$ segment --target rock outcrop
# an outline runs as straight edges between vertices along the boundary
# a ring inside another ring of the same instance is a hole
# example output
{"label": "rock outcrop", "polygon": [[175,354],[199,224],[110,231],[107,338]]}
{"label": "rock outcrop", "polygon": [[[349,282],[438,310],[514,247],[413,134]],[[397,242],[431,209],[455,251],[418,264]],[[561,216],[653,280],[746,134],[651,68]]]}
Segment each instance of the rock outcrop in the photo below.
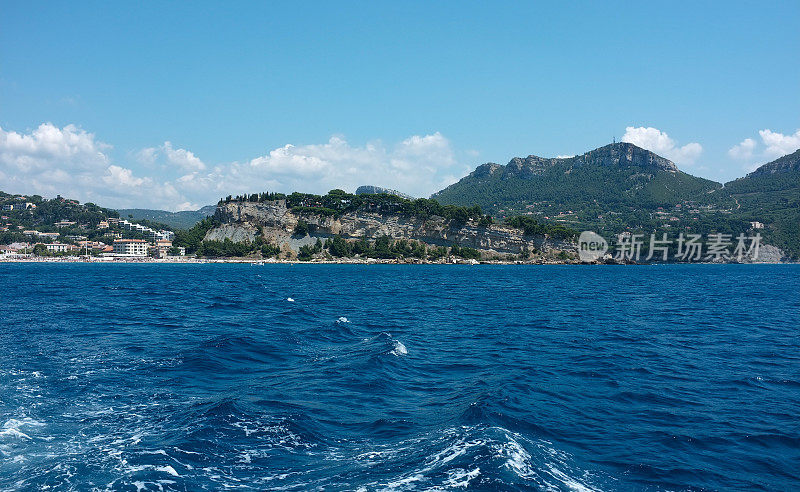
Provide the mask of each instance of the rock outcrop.
{"label": "rock outcrop", "polygon": [[[576,252],[575,244],[541,236],[535,237],[525,236],[521,230],[499,225],[479,226],[474,220],[461,224],[454,224],[438,216],[432,216],[426,219],[401,215],[388,215],[359,210],[336,217],[295,212],[288,208],[285,199],[265,202],[236,202],[222,203],[217,207],[216,216],[221,225],[209,230],[204,240],[220,240],[229,239],[234,242],[253,241],[259,233],[264,239],[285,249],[297,252],[303,245],[314,243],[317,238],[324,239],[338,234],[346,239],[375,238],[386,236],[393,238],[420,241],[432,246],[451,246],[455,244],[480,250],[488,254],[517,255],[526,251],[538,251],[547,253]],[[309,234],[297,235],[293,233],[300,220],[308,224]]]}

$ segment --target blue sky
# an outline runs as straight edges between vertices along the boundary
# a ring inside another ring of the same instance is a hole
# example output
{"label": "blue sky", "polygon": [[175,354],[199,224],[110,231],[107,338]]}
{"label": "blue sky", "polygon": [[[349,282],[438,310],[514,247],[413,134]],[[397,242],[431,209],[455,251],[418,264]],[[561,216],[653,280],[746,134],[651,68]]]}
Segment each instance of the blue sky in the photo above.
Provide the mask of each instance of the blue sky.
{"label": "blue sky", "polygon": [[579,154],[623,137],[674,160],[685,171],[722,182],[741,176],[758,164],[800,148],[800,2],[595,2],[541,5],[528,2],[375,2],[363,4],[334,2],[15,2],[1,1],[0,18],[0,190],[68,195],[106,205],[183,209],[215,202],[222,195],[266,190],[323,192],[335,186],[352,191],[360,183],[393,187],[421,196],[440,189],[485,161],[505,163],[512,157],[531,154],[550,156]]}

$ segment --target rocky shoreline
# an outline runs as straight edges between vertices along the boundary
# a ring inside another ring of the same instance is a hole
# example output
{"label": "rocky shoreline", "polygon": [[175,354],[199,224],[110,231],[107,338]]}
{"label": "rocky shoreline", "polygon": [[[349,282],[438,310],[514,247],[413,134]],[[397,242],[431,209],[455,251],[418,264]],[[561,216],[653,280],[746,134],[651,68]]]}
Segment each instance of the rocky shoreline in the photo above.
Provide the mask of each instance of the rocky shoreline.
{"label": "rocky shoreline", "polygon": [[[714,264],[720,265],[729,264],[739,264],[738,262],[686,262],[650,263],[610,259],[588,262],[574,259],[564,260],[555,259],[515,260],[480,260],[456,258],[450,258],[433,261],[414,258],[396,259],[356,258],[322,259],[313,259],[309,261],[301,261],[294,259],[279,259],[271,258],[267,259],[249,258],[208,258],[178,257],[161,259],[149,257],[123,258],[103,258],[93,257],[88,260],[84,257],[69,256],[61,257],[38,257],[34,256],[26,257],[6,258],[0,257],[0,263],[87,263],[110,264],[211,264],[216,263],[247,264],[258,266],[273,264],[316,264],[391,265],[577,265],[581,266],[602,265],[634,265],[643,266],[689,264],[703,265]],[[781,261],[765,261],[761,262],[744,262],[740,264],[797,264],[797,262]]]}

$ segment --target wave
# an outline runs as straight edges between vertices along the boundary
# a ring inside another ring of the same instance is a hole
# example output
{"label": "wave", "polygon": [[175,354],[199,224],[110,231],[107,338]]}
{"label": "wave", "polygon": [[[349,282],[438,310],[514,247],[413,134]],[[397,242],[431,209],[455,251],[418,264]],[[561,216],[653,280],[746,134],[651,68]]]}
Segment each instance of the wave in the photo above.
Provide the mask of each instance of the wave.
{"label": "wave", "polygon": [[533,488],[547,490],[572,490],[582,492],[602,490],[597,483],[606,478],[576,466],[569,454],[556,448],[550,441],[532,440],[502,427],[478,426],[463,426],[380,447],[354,456],[355,462],[371,473],[396,469],[406,470],[389,478],[360,484],[363,490],[372,489],[388,491],[417,489],[444,490],[461,488],[498,489]]}

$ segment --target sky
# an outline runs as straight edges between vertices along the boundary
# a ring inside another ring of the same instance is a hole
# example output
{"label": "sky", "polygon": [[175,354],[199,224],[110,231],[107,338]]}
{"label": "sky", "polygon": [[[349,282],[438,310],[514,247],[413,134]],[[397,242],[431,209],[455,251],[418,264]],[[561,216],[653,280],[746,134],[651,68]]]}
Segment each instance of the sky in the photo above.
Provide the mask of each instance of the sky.
{"label": "sky", "polygon": [[723,182],[740,177],[760,165],[800,147],[800,2],[550,2],[257,2],[41,2],[0,0],[0,191],[64,196],[105,206],[187,210],[210,204],[227,195],[265,191],[322,193],[337,187],[351,192],[362,183],[383,186],[424,197],[462,178],[478,165],[532,154],[547,157],[577,155],[617,140],[632,142],[673,160],[682,171]]}

